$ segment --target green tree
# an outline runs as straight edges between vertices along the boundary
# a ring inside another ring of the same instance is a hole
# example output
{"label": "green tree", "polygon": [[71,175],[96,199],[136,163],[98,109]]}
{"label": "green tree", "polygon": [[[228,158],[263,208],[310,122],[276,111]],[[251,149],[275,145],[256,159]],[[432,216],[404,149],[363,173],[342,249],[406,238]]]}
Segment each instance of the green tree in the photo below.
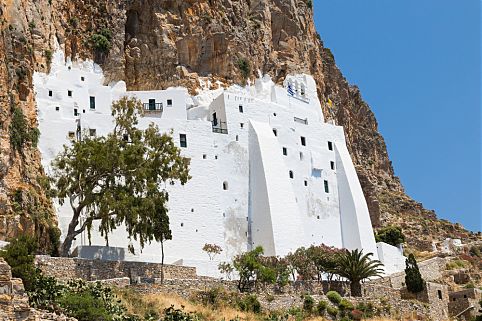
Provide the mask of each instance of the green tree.
{"label": "green tree", "polygon": [[137,129],[138,117],[143,114],[142,103],[136,99],[124,97],[112,104],[112,112],[115,122],[114,130],[105,137],[91,137],[87,135],[65,147],[52,163],[54,172],[52,178],[55,195],[62,204],[67,200],[72,208],[73,215],[60,251],[61,255],[68,256],[74,237],[87,230],[89,239],[94,220],[99,222],[99,230],[108,244],[108,234],[124,223],[129,239],[139,240],[141,247],[154,240],[161,242],[161,249],[163,253],[163,242],[172,238],[169,227],[168,204],[169,194],[165,187],[177,181],[184,185],[189,179],[189,159],[181,156],[180,150],[173,142],[171,135],[160,133],[158,127],[152,124],[145,130]]}
{"label": "green tree", "polygon": [[22,235],[17,238],[10,240],[10,243],[0,252],[0,256],[4,258],[11,268],[12,276],[18,278],[22,279],[26,290],[29,291],[32,287],[39,272],[37,270],[34,265],[35,255],[38,246],[36,240],[32,237],[28,235]]}
{"label": "green tree", "polygon": [[409,254],[408,258],[406,259],[405,278],[405,283],[409,292],[416,293],[421,292],[424,288],[424,282],[420,272],[415,258],[413,254]]}
{"label": "green tree", "polygon": [[380,229],[375,235],[376,242],[384,242],[391,245],[396,246],[405,242],[405,237],[400,227],[392,226],[387,226],[387,227]]}
{"label": "green tree", "polygon": [[307,281],[311,280],[315,277],[316,273],[316,267],[314,263],[310,254],[306,248],[300,246],[295,252],[287,254],[286,258],[291,268],[292,276],[293,280],[295,280],[295,271],[299,277],[303,280],[307,280]]}
{"label": "green tree", "polygon": [[356,249],[351,251],[346,251],[338,256],[338,261],[337,265],[333,270],[334,273],[349,280],[350,282],[351,296],[362,296],[361,287],[361,281],[371,277],[382,277],[383,265],[380,261],[369,259],[374,254],[370,253],[364,255],[361,250]]}

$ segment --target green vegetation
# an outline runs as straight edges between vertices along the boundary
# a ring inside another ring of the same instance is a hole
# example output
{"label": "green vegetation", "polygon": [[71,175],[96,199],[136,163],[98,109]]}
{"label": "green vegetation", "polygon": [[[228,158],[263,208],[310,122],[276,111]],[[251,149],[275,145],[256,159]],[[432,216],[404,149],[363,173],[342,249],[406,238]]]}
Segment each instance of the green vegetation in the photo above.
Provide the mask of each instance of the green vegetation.
{"label": "green vegetation", "polygon": [[250,295],[245,296],[240,300],[238,301],[238,305],[241,311],[251,312],[256,313],[260,313],[261,311],[261,305],[256,295],[252,294]]}
{"label": "green vegetation", "polygon": [[421,292],[424,288],[424,283],[415,258],[413,254],[410,254],[406,260],[405,277],[405,283],[409,292],[416,293]]}
{"label": "green vegetation", "polygon": [[105,28],[103,28],[96,33],[91,36],[90,40],[95,50],[96,50],[101,53],[107,53],[110,49],[111,47],[112,33],[109,29]]}
{"label": "green vegetation", "polygon": [[361,250],[355,249],[357,250],[348,251],[338,256],[338,261],[336,266],[333,270],[334,273],[349,280],[350,282],[351,296],[362,296],[361,287],[361,281],[373,277],[380,277],[383,270],[383,265],[380,261],[369,259],[374,254],[370,253],[364,255]]}
{"label": "green vegetation", "polygon": [[323,300],[320,300],[317,305],[316,308],[318,315],[323,316],[328,306],[328,302]]}
{"label": "green vegetation", "polygon": [[30,128],[27,122],[27,120],[22,110],[17,107],[13,107],[12,112],[12,120],[9,128],[10,134],[10,143],[14,150],[23,153],[23,148],[27,143],[31,143],[32,147],[36,147],[37,146],[40,133],[37,128]]}
{"label": "green vegetation", "polygon": [[44,51],[44,55],[46,59],[47,65],[48,66],[50,66],[52,61],[53,54],[51,50],[48,49]]}
{"label": "green vegetation", "polygon": [[305,295],[303,298],[303,310],[307,313],[311,314],[313,312],[315,305],[315,301],[312,296],[308,295]]}
{"label": "green vegetation", "polygon": [[334,291],[330,291],[326,293],[327,298],[333,303],[338,305],[342,301],[342,297],[341,296],[338,292]]}
{"label": "green vegetation", "polygon": [[338,315],[338,311],[339,312],[337,308],[332,306],[328,306],[327,309],[327,313],[334,318]]}
{"label": "green vegetation", "polygon": [[462,259],[453,259],[446,264],[446,268],[449,270],[458,269],[467,268],[471,266],[470,262]]}
{"label": "green vegetation", "polygon": [[239,58],[237,62],[237,66],[239,69],[241,73],[243,79],[246,80],[249,76],[251,72],[251,67],[249,62],[246,58],[242,57],[244,58]]}
{"label": "green vegetation", "polygon": [[206,243],[203,247],[202,250],[208,254],[210,260],[212,261],[216,255],[220,254],[222,252],[222,248],[219,245]]}
{"label": "green vegetation", "polygon": [[[54,193],[62,204],[66,199],[71,200],[72,218],[64,241],[61,247],[61,255],[68,255],[74,238],[85,230],[90,234],[94,221],[98,221],[101,234],[108,240],[108,236],[117,227],[125,225],[129,237],[138,240],[142,248],[154,240],[161,243],[162,260],[164,256],[163,241],[172,239],[167,206],[168,194],[164,186],[178,182],[183,185],[189,180],[189,159],[181,156],[181,152],[169,134],[161,134],[157,126],[151,124],[146,130],[137,129],[138,118],[143,112],[141,101],[125,97],[113,103],[112,111],[115,121],[115,129],[105,137],[94,137],[86,135],[79,141],[74,142],[60,153],[52,163],[54,171],[53,177]],[[80,223],[81,212],[84,216],[82,225]]]}
{"label": "green vegetation", "polygon": [[378,230],[379,231],[375,233],[375,236],[376,242],[384,242],[391,245],[396,246],[405,242],[405,237],[400,227],[392,226],[388,226]]}

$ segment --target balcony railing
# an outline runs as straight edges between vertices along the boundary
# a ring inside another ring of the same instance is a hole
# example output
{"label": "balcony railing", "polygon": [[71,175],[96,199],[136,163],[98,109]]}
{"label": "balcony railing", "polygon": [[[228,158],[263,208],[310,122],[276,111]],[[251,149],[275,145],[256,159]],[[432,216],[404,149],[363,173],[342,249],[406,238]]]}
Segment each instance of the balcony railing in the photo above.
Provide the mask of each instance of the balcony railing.
{"label": "balcony railing", "polygon": [[212,130],[214,133],[227,134],[228,134],[228,132],[226,122],[216,121],[212,121]]}
{"label": "balcony railing", "polygon": [[146,112],[151,113],[162,113],[163,111],[163,104],[161,103],[143,103],[143,107]]}

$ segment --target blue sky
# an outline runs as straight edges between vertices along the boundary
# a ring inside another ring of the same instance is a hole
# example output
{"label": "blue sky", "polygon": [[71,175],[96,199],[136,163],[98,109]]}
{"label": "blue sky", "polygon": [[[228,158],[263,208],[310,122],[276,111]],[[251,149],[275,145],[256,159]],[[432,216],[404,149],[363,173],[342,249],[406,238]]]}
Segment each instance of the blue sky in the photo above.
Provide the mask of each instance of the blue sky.
{"label": "blue sky", "polygon": [[429,209],[434,209],[439,217],[462,223],[465,227],[474,231],[482,231],[481,190],[481,39],[481,0],[407,0],[399,1],[377,0],[314,0],[315,21],[317,29],[327,47],[331,49],[338,65],[349,82],[359,86],[365,100],[369,103],[379,122],[379,128],[387,143],[389,154],[396,172],[409,195]]}

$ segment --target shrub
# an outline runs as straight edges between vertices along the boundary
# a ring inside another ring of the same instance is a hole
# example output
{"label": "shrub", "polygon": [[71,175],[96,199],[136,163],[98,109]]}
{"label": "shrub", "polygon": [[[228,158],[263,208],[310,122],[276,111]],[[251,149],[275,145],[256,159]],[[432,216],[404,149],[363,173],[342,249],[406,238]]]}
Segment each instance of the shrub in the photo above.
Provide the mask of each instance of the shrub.
{"label": "shrub", "polygon": [[105,53],[109,51],[111,47],[111,43],[112,35],[111,31],[108,29],[104,28],[92,35],[90,39],[93,46],[96,50],[102,53]]}
{"label": "shrub", "polygon": [[362,317],[365,318],[372,318],[375,314],[375,308],[371,302],[366,303],[362,302],[358,304],[357,303],[356,310],[362,311]]}
{"label": "shrub", "polygon": [[53,55],[51,50],[48,49],[44,51],[44,54],[46,58],[47,65],[50,66],[50,63],[51,65]]}
{"label": "shrub", "polygon": [[326,295],[329,300],[333,303],[338,305],[342,301],[342,297],[341,296],[338,292],[334,291],[328,291]]}
{"label": "shrub", "polygon": [[24,146],[27,142],[31,142],[33,147],[37,146],[40,133],[37,128],[29,128],[27,121],[22,110],[17,107],[13,107],[12,114],[12,121],[9,128],[10,134],[10,142],[13,148],[18,151],[22,151]]}
{"label": "shrub", "polygon": [[424,283],[415,258],[413,254],[410,254],[406,261],[405,276],[405,283],[407,287],[407,290],[413,293],[417,293],[422,291],[424,287]]}
{"label": "shrub", "polygon": [[303,299],[303,309],[305,312],[312,313],[313,309],[314,309],[315,301],[312,296],[308,295],[305,295]]}
{"label": "shrub", "polygon": [[318,303],[316,308],[318,313],[320,316],[324,315],[325,311],[326,310],[328,306],[328,302],[323,300],[320,300]]}
{"label": "shrub", "polygon": [[109,313],[102,301],[96,298],[89,292],[81,292],[77,293],[73,292],[68,292],[61,298],[59,302],[63,309],[68,315],[77,319],[80,321],[106,321],[113,320]]}
{"label": "shrub", "polygon": [[246,80],[249,76],[251,71],[251,67],[249,61],[245,58],[239,58],[237,62],[237,65],[239,69],[244,80]]}
{"label": "shrub", "polygon": [[200,319],[195,315],[195,314],[187,312],[184,311],[184,307],[181,308],[183,309],[176,309],[171,305],[172,306],[164,310],[164,316],[165,317],[160,320],[167,321],[196,321]]}
{"label": "shrub", "polygon": [[307,2],[306,3],[308,8],[312,9],[313,7],[313,1],[311,0],[307,0]]}
{"label": "shrub", "polygon": [[10,240],[10,242],[0,254],[11,267],[12,275],[14,277],[22,279],[26,290],[30,291],[34,285],[35,279],[39,273],[34,265],[35,253],[38,246],[35,239],[27,235],[21,235],[20,237]]}
{"label": "shrub", "polygon": [[261,311],[261,305],[256,295],[252,294],[254,295],[248,295],[244,297],[240,300],[238,301],[238,305],[240,309],[240,310],[248,312],[260,313]]}
{"label": "shrub", "polygon": [[336,317],[338,314],[338,309],[336,307],[328,306],[327,309],[328,314],[333,317]]}
{"label": "shrub", "polygon": [[405,237],[403,233],[401,228],[397,226],[387,226],[387,227],[380,229],[375,235],[376,242],[384,242],[391,245],[396,246],[400,244],[405,242]]}
{"label": "shrub", "polygon": [[339,304],[339,309],[343,311],[352,310],[354,309],[354,305],[348,300],[343,298]]}

